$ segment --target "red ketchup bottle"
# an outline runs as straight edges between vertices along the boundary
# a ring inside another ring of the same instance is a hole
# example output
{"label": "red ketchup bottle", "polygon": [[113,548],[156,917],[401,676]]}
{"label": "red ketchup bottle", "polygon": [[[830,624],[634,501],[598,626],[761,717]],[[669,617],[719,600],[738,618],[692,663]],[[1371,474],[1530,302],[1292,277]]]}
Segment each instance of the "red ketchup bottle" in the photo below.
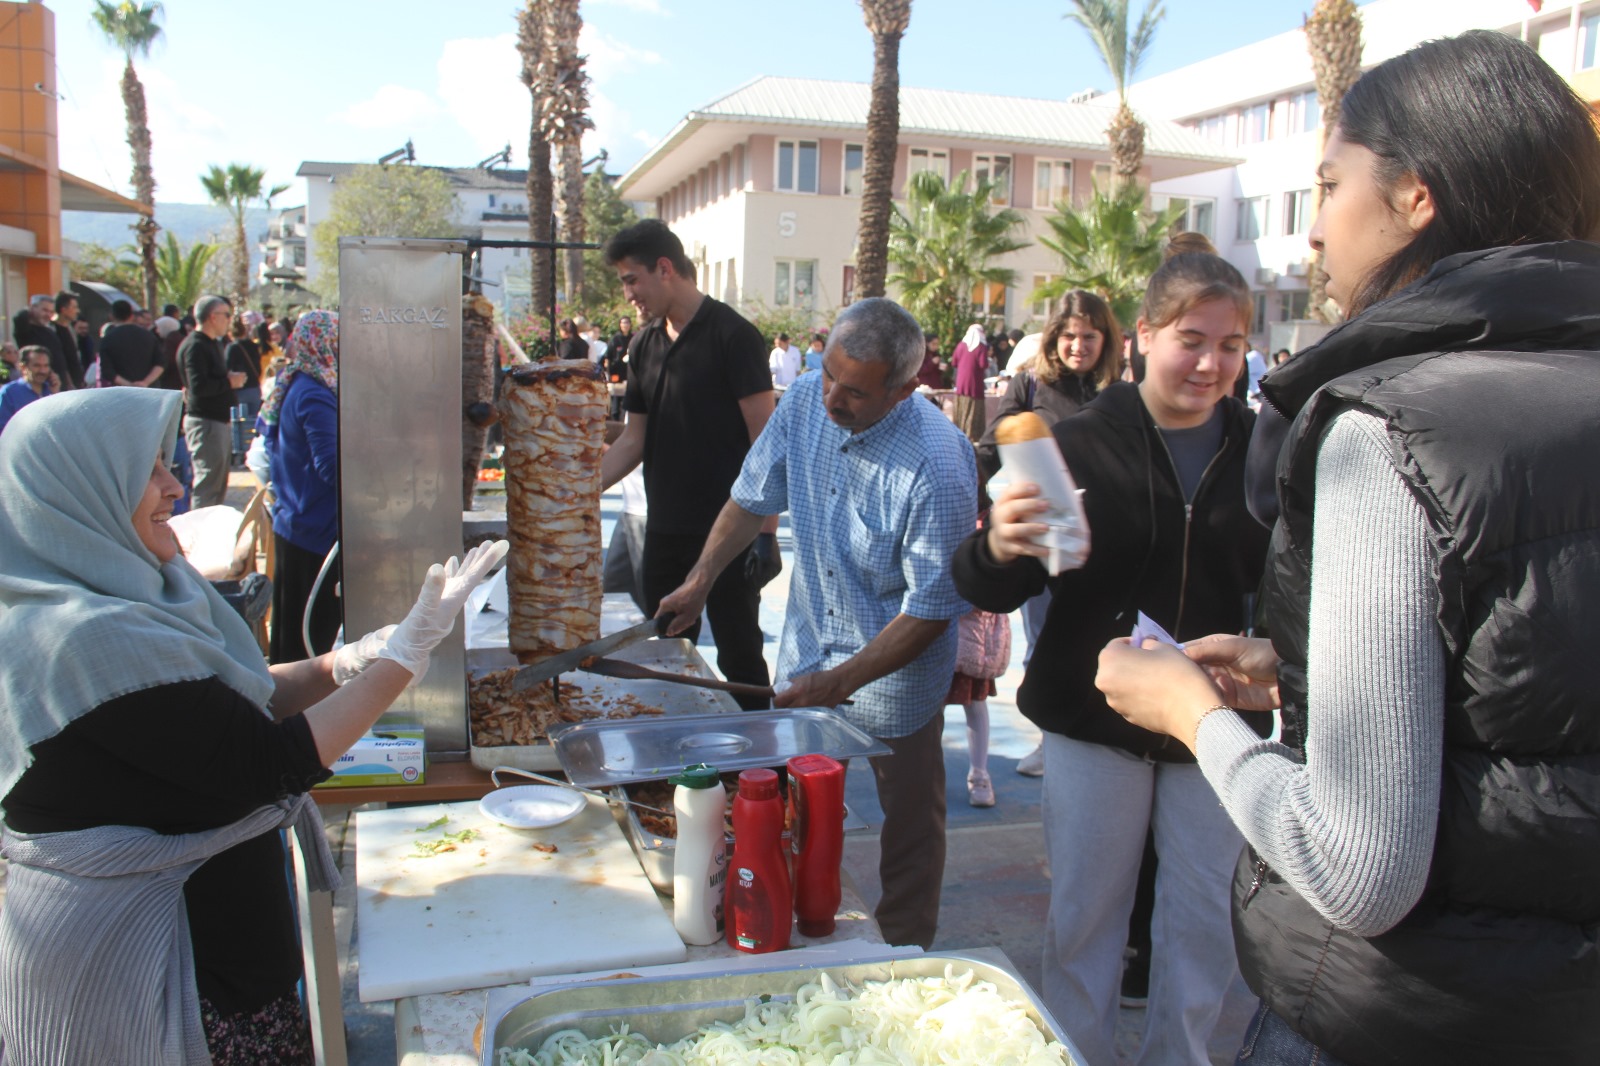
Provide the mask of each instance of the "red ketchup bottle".
{"label": "red ketchup bottle", "polygon": [[802,755],[788,760],[791,835],[794,873],[794,908],[800,933],[809,937],[826,937],[834,931],[836,914],[841,900],[840,874],[843,835],[845,766],[826,755]]}
{"label": "red ketchup bottle", "polygon": [[732,809],[734,844],[727,868],[725,916],[726,942],[731,948],[751,953],[762,953],[787,949],[793,917],[790,877],[781,841],[784,817],[777,773],[769,769],[750,769],[740,773],[739,787]]}

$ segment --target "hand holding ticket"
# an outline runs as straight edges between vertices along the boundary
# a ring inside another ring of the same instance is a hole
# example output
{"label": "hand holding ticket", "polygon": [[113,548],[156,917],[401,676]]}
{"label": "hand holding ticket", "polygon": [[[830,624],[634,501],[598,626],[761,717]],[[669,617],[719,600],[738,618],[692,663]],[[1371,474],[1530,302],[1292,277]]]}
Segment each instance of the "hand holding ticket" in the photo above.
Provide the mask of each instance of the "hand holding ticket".
{"label": "hand holding ticket", "polygon": [[1160,642],[1182,650],[1185,645],[1177,641],[1158,623],[1148,617],[1143,611],[1137,613],[1136,623],[1131,635],[1131,643],[1134,648],[1142,648],[1146,639],[1155,639]]}
{"label": "hand holding ticket", "polygon": [[1066,570],[1080,567],[1087,561],[1090,550],[1089,528],[1078,490],[1047,424],[1036,413],[1025,412],[1003,419],[996,427],[996,440],[1007,478],[1013,483],[1031,482],[1039,486],[1041,497],[1050,508],[1032,520],[1049,527],[1036,543],[1048,551],[1042,561],[1048,573],[1054,576]]}

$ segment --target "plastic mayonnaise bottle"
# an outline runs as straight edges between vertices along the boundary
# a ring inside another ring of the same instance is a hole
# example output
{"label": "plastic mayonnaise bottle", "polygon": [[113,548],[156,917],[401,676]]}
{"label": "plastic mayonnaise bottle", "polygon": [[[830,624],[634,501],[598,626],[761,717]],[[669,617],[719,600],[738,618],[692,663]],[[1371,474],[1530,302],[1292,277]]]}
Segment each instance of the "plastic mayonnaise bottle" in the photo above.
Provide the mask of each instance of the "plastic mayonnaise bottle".
{"label": "plastic mayonnaise bottle", "polygon": [[723,925],[724,883],[726,872],[725,821],[727,798],[717,770],[702,763],[688,768],[668,781],[675,786],[674,799],[677,827],[673,874],[674,924],[681,938],[689,945],[710,945],[722,938]]}

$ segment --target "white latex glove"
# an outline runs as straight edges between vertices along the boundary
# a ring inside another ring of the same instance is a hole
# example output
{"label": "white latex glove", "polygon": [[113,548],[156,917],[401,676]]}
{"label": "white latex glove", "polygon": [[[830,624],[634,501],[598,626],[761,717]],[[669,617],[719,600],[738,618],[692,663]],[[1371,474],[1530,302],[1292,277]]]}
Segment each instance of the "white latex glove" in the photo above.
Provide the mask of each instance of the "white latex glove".
{"label": "white latex glove", "polygon": [[[453,556],[445,565],[434,564],[429,570],[415,604],[404,620],[392,629],[376,652],[376,657],[393,660],[413,674],[413,687],[426,674],[432,650],[453,630],[456,617],[468,595],[509,552],[509,541],[499,540],[478,545],[459,561]],[[370,638],[365,637],[357,643],[358,648]]]}
{"label": "white latex glove", "polygon": [[333,652],[332,677],[337,687],[347,683],[377,661],[384,646],[397,627],[394,623],[362,636],[356,643],[342,645]]}

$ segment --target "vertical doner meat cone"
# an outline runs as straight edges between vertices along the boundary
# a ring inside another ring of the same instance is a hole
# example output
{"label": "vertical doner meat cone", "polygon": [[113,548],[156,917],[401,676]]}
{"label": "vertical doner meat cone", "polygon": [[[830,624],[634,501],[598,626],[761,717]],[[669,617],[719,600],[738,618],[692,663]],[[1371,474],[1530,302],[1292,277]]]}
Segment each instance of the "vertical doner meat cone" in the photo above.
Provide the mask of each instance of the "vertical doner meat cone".
{"label": "vertical doner meat cone", "polygon": [[514,369],[504,382],[498,406],[505,439],[504,457],[508,534],[511,546],[507,569],[510,607],[509,646],[520,662],[531,663],[599,638],[603,549],[599,515],[600,465],[609,395],[599,368],[586,360],[543,362]]}

